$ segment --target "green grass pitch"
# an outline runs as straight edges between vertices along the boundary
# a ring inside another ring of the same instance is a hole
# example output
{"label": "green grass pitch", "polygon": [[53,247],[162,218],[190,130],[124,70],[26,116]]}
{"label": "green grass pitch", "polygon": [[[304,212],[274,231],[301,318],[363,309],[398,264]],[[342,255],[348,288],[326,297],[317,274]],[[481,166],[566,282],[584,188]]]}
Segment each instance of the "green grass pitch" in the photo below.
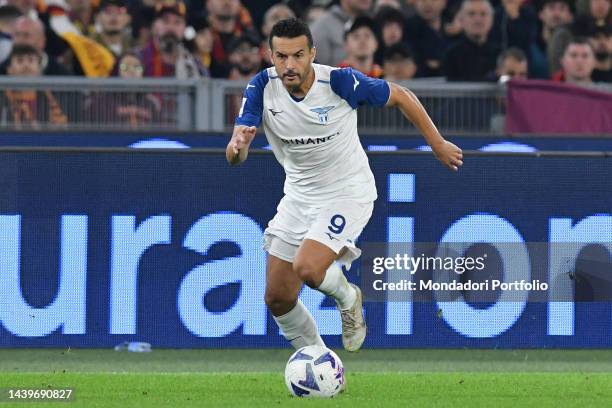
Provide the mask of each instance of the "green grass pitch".
{"label": "green grass pitch", "polygon": [[[74,388],[74,400],[59,406],[78,407],[262,407],[281,406],[414,407],[612,407],[612,350],[533,350],[525,351],[491,350],[366,350],[354,354],[338,351],[347,371],[347,391],[336,398],[328,400],[311,400],[292,398],[285,387],[282,375],[290,350],[155,350],[151,353],[132,353],[107,350],[89,350],[30,349],[24,350],[0,350],[0,387],[6,395],[6,388]],[[5,395],[0,407],[35,407],[58,406],[56,402],[7,402]]]}

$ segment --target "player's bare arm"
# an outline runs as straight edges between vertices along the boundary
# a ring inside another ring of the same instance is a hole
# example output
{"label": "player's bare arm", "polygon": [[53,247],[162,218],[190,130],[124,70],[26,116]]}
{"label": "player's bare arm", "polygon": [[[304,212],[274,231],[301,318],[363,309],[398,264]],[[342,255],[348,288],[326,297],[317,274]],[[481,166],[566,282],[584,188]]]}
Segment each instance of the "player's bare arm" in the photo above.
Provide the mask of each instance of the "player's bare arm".
{"label": "player's bare arm", "polygon": [[256,134],[257,127],[251,126],[242,126],[238,125],[234,127],[231,139],[226,148],[226,159],[230,165],[236,165],[242,163],[247,159],[249,147]]}
{"label": "player's bare arm", "polygon": [[421,103],[413,92],[397,84],[389,82],[390,92],[389,100],[386,106],[396,106],[402,113],[402,114],[414,124],[424,137],[426,141],[431,147],[434,154],[441,162],[451,169],[455,171],[463,164],[463,157],[461,149],[452,143],[446,140],[442,137]]}

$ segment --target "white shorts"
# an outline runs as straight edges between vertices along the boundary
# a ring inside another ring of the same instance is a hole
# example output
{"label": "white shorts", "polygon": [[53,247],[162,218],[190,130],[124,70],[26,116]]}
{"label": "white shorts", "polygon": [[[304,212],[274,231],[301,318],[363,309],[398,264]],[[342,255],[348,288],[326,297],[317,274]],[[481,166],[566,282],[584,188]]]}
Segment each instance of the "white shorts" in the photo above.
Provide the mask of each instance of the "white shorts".
{"label": "white shorts", "polygon": [[271,221],[264,233],[264,249],[270,254],[288,262],[293,262],[298,249],[304,239],[310,239],[320,242],[339,254],[344,247],[348,250],[337,260],[348,268],[354,260],[360,256],[361,250],[355,246],[355,242],[372,215],[373,207],[373,202],[361,203],[344,199],[321,207],[305,204],[284,196],[277,207],[277,213]]}

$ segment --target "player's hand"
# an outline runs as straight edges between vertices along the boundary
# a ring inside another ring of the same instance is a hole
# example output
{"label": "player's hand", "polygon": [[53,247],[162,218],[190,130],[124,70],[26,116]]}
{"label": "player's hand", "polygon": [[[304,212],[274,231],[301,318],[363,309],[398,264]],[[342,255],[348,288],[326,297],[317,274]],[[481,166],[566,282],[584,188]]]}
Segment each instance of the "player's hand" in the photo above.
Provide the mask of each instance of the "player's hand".
{"label": "player's hand", "polygon": [[256,134],[257,127],[251,126],[250,127],[244,126],[238,126],[235,133],[234,137],[232,141],[232,148],[235,155],[239,154],[240,150],[250,145]]}
{"label": "player's hand", "polygon": [[437,159],[441,161],[445,165],[452,170],[457,171],[459,167],[463,164],[463,155],[461,149],[452,143],[445,140],[444,142],[432,146],[432,150]]}

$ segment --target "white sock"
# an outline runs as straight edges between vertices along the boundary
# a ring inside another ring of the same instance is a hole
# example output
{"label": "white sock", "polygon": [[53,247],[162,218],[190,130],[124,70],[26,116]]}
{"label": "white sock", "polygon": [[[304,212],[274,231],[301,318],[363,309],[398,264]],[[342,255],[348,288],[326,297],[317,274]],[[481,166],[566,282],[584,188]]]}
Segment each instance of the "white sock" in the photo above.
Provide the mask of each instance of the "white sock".
{"label": "white sock", "polygon": [[350,286],[340,266],[334,261],[327,270],[324,278],[317,290],[334,298],[340,309],[345,310],[351,308],[355,303],[357,294],[354,288]]}
{"label": "white sock", "polygon": [[274,316],[274,319],[280,328],[286,338],[292,345],[296,349],[311,345],[317,345],[326,346],[318,333],[318,329],[314,319],[310,313],[305,307],[302,302],[298,299],[296,306],[290,311],[284,315],[280,316]]}

